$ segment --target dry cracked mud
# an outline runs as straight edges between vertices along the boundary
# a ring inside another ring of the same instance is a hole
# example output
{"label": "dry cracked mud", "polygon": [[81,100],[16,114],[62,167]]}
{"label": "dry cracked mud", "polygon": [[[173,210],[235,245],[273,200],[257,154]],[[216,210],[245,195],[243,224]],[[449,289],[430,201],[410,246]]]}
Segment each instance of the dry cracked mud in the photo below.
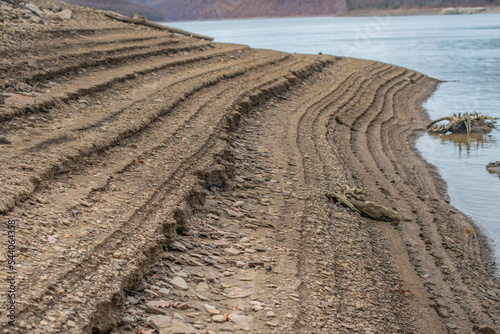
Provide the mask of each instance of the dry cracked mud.
{"label": "dry cracked mud", "polygon": [[[33,1],[44,13],[41,21],[24,8],[1,1],[0,110],[0,142],[1,288],[0,333],[216,333],[220,332],[283,333],[494,333],[500,322],[500,287],[486,243],[467,217],[449,205],[443,182],[414,149],[414,142],[429,120],[420,105],[437,86],[438,81],[404,68],[376,62],[321,55],[301,55],[254,49],[241,45],[215,43],[107,19],[101,12],[55,1]],[[328,199],[325,194],[357,190],[367,200],[395,210],[401,218],[399,223],[374,221]],[[15,293],[16,323],[9,326],[8,221],[16,221]],[[64,8],[73,11],[71,20],[50,18]]]}

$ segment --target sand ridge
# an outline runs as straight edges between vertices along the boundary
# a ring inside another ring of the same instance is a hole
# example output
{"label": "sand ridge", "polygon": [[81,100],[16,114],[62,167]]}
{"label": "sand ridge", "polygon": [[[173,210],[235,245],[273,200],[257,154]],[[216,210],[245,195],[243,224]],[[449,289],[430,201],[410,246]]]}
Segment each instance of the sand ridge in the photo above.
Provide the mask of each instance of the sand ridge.
{"label": "sand ridge", "polygon": [[[224,330],[245,330],[262,333],[285,332],[293,333],[366,332],[469,333],[483,326],[497,327],[500,290],[490,271],[473,225],[445,201],[442,185],[429,165],[423,162],[411,145],[428,120],[419,104],[432,92],[438,81],[406,69],[376,62],[319,55],[295,55],[238,45],[214,43],[105,19],[101,12],[52,1],[35,1],[46,13],[43,22],[5,3],[1,8],[8,20],[3,22],[1,132],[5,139],[0,146],[1,170],[0,209],[2,221],[17,220],[17,328],[8,325],[5,308],[8,299],[2,299],[1,331],[24,333],[174,332],[179,330],[209,333]],[[403,219],[398,225],[370,220],[328,201],[325,194],[347,188],[361,188],[369,200],[396,209]],[[72,20],[52,20],[49,14],[61,9],[73,10]],[[215,317],[204,304],[209,304],[229,318]],[[7,248],[7,229],[2,225],[1,248]],[[151,319],[160,315],[164,329]],[[2,291],[8,290],[3,272]]]}

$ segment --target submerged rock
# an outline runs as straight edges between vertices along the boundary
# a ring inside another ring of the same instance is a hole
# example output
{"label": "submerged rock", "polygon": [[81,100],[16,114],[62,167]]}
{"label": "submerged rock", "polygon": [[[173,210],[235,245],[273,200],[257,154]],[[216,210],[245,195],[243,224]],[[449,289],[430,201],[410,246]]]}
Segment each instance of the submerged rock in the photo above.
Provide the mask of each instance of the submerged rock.
{"label": "submerged rock", "polygon": [[489,163],[486,167],[487,170],[491,173],[495,173],[500,174],[500,161],[498,161],[494,163]]}

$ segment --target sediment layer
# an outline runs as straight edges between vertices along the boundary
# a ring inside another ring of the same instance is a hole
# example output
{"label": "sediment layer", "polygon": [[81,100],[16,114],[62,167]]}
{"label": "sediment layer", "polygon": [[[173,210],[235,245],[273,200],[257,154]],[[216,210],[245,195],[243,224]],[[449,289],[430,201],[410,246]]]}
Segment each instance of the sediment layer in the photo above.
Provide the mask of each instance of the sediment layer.
{"label": "sediment layer", "polygon": [[[158,298],[145,292],[160,276],[167,286],[179,271],[167,264],[181,264],[180,270],[206,269],[215,263],[174,260],[178,254],[165,252],[173,241],[190,240],[195,246],[210,226],[221,233],[212,238],[236,240],[245,237],[263,242],[267,258],[275,258],[271,274],[256,270],[251,280],[241,280],[251,287],[253,300],[271,298],[262,281],[270,279],[276,285],[286,280],[293,297],[285,303],[287,312],[277,312],[276,325],[257,321],[248,329],[254,332],[350,332],[356,329],[367,332],[469,333],[484,325],[498,327],[500,291],[481,256],[482,247],[470,222],[448,204],[432,168],[423,162],[411,145],[428,120],[419,105],[436,87],[437,81],[403,68],[370,61],[255,50],[243,45],[213,43],[104,19],[100,12],[63,4],[75,12],[72,21],[5,25],[10,45],[4,46],[2,86],[5,95],[24,96],[17,105],[0,104],[0,130],[5,139],[1,146],[0,209],[2,221],[17,220],[16,328],[7,324],[7,299],[2,299],[1,330],[20,333],[103,333],[124,325],[123,315],[135,307],[132,331],[152,329],[144,303]],[[370,220],[328,201],[324,194],[356,187],[363,190],[367,199],[396,210],[403,219],[398,225]],[[170,303],[185,302],[188,307],[163,310],[163,315],[196,311],[194,284],[203,281],[214,284],[211,302],[226,303],[214,297],[228,275],[221,274],[216,280],[188,275],[189,292],[169,296]],[[259,260],[259,253],[246,252],[224,262],[217,271],[230,270]],[[181,322],[209,328],[214,325],[202,317]],[[125,298],[129,289],[137,292],[139,306],[130,306]],[[227,204],[242,198],[244,203],[228,212]],[[272,256],[282,248],[294,250],[290,256]],[[1,247],[7,249],[7,230],[2,226]],[[163,262],[161,272],[152,277],[151,266]],[[8,290],[7,274],[1,273],[3,293]],[[259,229],[269,221],[274,222],[274,231]],[[3,11],[18,12],[4,4]]]}

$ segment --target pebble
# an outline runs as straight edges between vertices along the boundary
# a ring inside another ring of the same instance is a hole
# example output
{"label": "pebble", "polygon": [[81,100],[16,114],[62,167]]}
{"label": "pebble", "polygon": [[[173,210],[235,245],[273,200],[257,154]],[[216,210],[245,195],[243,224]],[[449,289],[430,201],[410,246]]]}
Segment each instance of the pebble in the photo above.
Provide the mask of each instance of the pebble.
{"label": "pebble", "polygon": [[212,315],[219,315],[220,313],[220,311],[218,310],[213,306],[209,304],[205,304],[204,306],[208,313]]}
{"label": "pebble", "polygon": [[223,316],[225,315],[213,315],[212,317],[212,321],[216,323],[222,323],[227,321],[227,319]]}
{"label": "pebble", "polygon": [[243,206],[244,204],[244,202],[242,201],[238,201],[234,203],[233,206],[233,207],[238,208]]}
{"label": "pebble", "polygon": [[249,296],[253,293],[252,292],[251,290],[245,290],[241,288],[237,287],[234,287],[226,289],[226,296],[230,298],[244,298]]}
{"label": "pebble", "polygon": [[4,144],[8,145],[12,144],[10,140],[7,139],[4,135],[0,135],[0,144]]}
{"label": "pebble", "polygon": [[268,311],[266,314],[267,317],[276,317],[276,314],[272,311]]}
{"label": "pebble", "polygon": [[170,326],[172,322],[172,320],[170,317],[163,315],[154,315],[149,318],[148,324],[150,324],[153,328],[157,329],[166,328]]}
{"label": "pebble", "polygon": [[491,327],[487,326],[488,325],[484,325],[480,327],[479,327],[478,331],[482,334],[496,334],[496,330]]}
{"label": "pebble", "polygon": [[264,308],[263,307],[259,305],[255,305],[251,308],[256,312],[260,311]]}
{"label": "pebble", "polygon": [[236,250],[238,249],[232,248],[227,248],[223,251],[229,255],[234,255],[232,256],[239,255],[240,253],[240,251]]}
{"label": "pebble", "polygon": [[204,293],[209,291],[209,287],[207,283],[205,282],[200,282],[195,288],[196,291],[200,293]]}
{"label": "pebble", "polygon": [[184,279],[178,276],[175,276],[170,282],[170,284],[179,289],[186,290],[190,289],[189,288],[188,284],[186,283]]}
{"label": "pebble", "polygon": [[159,289],[158,294],[164,296],[168,296],[170,294],[170,290],[165,288],[160,288],[160,291]]}
{"label": "pebble", "polygon": [[172,322],[170,329],[170,333],[173,334],[196,334],[196,330],[187,324],[182,321],[177,319],[173,319]]}
{"label": "pebble", "polygon": [[15,105],[22,106],[32,104],[36,103],[35,102],[34,98],[19,94],[15,94],[17,95],[12,95],[12,96],[5,99],[4,102],[7,105]]}

